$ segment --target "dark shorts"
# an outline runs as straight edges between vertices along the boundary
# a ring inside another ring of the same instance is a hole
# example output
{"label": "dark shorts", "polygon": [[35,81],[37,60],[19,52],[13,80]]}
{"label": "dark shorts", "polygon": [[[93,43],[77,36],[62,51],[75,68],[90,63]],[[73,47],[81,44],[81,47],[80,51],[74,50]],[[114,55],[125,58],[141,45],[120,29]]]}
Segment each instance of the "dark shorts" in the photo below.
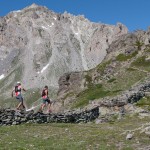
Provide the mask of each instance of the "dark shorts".
{"label": "dark shorts", "polygon": [[22,95],[18,95],[17,97],[16,95],[16,99],[20,102],[23,102],[23,98]]}
{"label": "dark shorts", "polygon": [[50,104],[50,100],[48,98],[44,98],[46,99],[43,99],[43,104],[46,104],[46,101],[49,105]]}

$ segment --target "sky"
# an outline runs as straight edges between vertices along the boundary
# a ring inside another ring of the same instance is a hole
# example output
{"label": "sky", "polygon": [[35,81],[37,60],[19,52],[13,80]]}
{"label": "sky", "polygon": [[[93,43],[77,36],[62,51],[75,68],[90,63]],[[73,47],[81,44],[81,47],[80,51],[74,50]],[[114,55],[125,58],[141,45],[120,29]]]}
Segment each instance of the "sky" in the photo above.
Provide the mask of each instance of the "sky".
{"label": "sky", "polygon": [[93,22],[97,22],[102,23],[115,25],[118,21],[119,22],[123,24],[126,25],[130,32],[132,32],[136,30],[147,30],[150,25],[150,0],[0,0],[0,16],[4,16],[10,12],[10,11],[19,10],[32,4],[33,3],[40,5],[45,6],[51,10],[52,10],[58,13],[62,13],[65,11],[72,14],[77,15],[83,15],[91,21]]}

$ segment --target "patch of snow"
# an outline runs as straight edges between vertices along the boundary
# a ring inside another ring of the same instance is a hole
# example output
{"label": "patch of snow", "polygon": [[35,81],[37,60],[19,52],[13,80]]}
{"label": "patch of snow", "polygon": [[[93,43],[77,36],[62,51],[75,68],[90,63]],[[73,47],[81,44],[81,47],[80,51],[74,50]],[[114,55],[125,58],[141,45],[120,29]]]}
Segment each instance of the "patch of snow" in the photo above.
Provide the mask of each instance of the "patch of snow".
{"label": "patch of snow", "polygon": [[5,77],[3,73],[1,76],[0,74],[0,80],[4,78]]}
{"label": "patch of snow", "polygon": [[77,32],[74,34],[78,35],[80,33]]}
{"label": "patch of snow", "polygon": [[37,73],[40,74],[39,70]]}
{"label": "patch of snow", "polygon": [[17,14],[14,14],[14,17],[17,17]]}
{"label": "patch of snow", "polygon": [[17,10],[12,12],[17,13],[21,12],[21,10]]}
{"label": "patch of snow", "polygon": [[55,17],[54,17],[53,16],[54,20],[58,19]]}
{"label": "patch of snow", "polygon": [[48,67],[50,65],[48,64],[44,67],[43,68],[41,71],[42,74]]}
{"label": "patch of snow", "polygon": [[53,21],[51,25],[47,25],[50,27],[52,27],[54,25]]}
{"label": "patch of snow", "polygon": [[47,26],[52,27],[52,24],[51,26],[49,25]]}
{"label": "patch of snow", "polygon": [[44,29],[48,29],[48,28],[44,26],[40,26]]}

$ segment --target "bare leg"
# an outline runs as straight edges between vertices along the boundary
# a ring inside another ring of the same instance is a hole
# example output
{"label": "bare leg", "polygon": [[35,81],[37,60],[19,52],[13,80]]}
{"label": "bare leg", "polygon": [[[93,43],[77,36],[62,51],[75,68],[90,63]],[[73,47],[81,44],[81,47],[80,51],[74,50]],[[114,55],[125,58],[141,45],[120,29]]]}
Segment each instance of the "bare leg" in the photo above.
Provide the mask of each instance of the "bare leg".
{"label": "bare leg", "polygon": [[44,111],[43,110],[45,106],[45,104],[42,104],[40,108],[40,111]]}
{"label": "bare leg", "polygon": [[51,109],[51,103],[49,103],[48,106],[48,112],[52,112],[51,111],[50,107]]}
{"label": "bare leg", "polygon": [[25,108],[25,106],[23,102],[22,101],[22,106],[24,110]]}
{"label": "bare leg", "polygon": [[19,110],[20,106],[21,108],[22,102],[20,102],[17,107],[16,109]]}

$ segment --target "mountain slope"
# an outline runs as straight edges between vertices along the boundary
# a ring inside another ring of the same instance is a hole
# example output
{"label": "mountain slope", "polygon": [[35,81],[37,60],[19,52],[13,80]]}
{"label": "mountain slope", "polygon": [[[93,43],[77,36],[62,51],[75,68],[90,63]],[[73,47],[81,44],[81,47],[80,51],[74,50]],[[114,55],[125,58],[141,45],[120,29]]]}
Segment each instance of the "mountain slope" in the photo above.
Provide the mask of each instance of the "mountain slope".
{"label": "mountain slope", "polygon": [[[137,92],[141,90],[141,87],[146,87],[144,95],[136,99],[138,100],[143,97],[144,97],[146,92],[150,92],[149,86],[150,82],[149,80],[150,74],[150,47],[149,40],[150,36],[149,31],[136,31],[136,32],[123,35],[118,39],[112,42],[107,50],[107,54],[104,60],[97,67],[90,70],[89,71],[66,74],[60,78],[59,83],[60,86],[58,94],[59,98],[59,101],[63,103],[65,108],[71,108],[82,107],[88,105],[92,100],[96,103],[107,100],[121,100],[128,95],[136,95]],[[129,101],[132,102],[131,98]],[[127,102],[125,101],[124,105]],[[126,100],[129,98],[125,98]]]}
{"label": "mountain slope", "polygon": [[[45,7],[39,6],[34,4],[21,10],[11,12],[6,16],[0,18],[0,87],[0,91],[1,99],[5,100],[10,98],[10,92],[12,88],[18,80],[22,82],[25,87],[31,91],[30,95],[32,95],[32,92],[37,93],[35,97],[38,97],[40,89],[46,84],[51,88],[51,93],[58,89],[58,80],[60,76],[67,72],[88,70],[95,67],[97,65],[103,60],[107,53],[106,50],[112,42],[118,38],[119,36],[127,33],[127,29],[124,25],[120,24],[115,25],[109,25],[94,23],[91,22],[82,16],[74,16],[68,13],[60,14],[55,13],[49,10]],[[31,98],[29,94],[25,96],[31,99]]]}

